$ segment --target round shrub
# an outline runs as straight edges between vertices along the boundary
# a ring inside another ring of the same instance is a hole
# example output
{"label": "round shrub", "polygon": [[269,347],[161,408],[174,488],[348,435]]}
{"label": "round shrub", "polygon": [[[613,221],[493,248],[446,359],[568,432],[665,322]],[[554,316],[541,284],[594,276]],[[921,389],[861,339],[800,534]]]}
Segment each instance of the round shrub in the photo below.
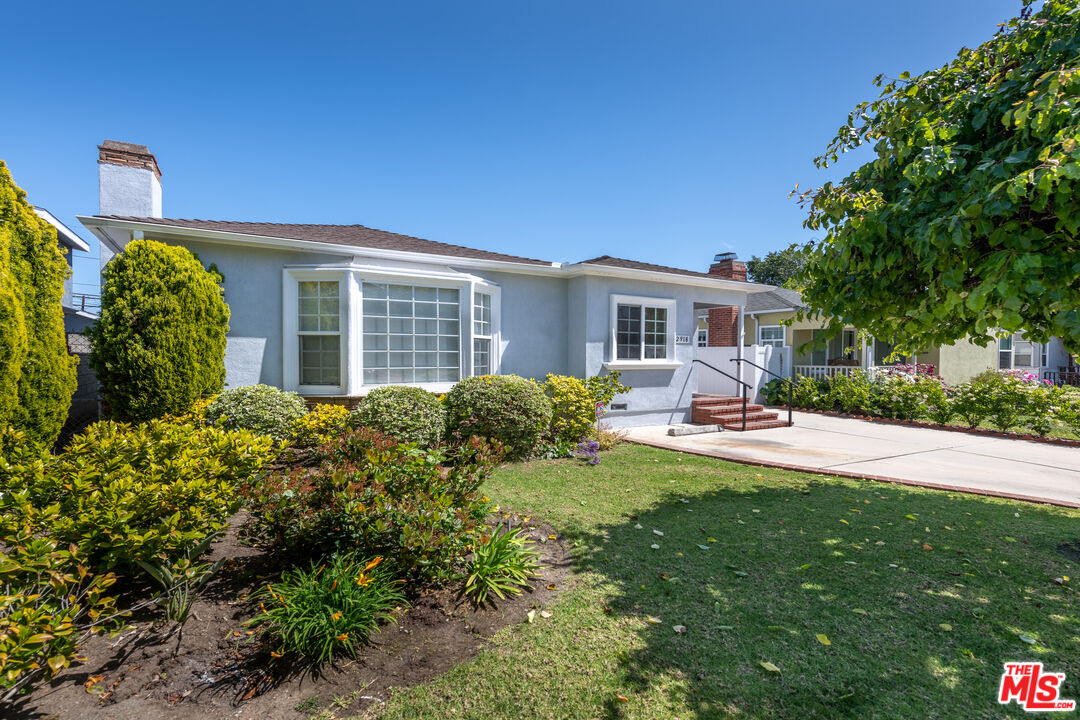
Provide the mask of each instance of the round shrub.
{"label": "round shrub", "polygon": [[596,421],[596,402],[583,381],[575,377],[548,374],[544,389],[552,401],[551,439],[556,441],[577,443],[588,435]]}
{"label": "round shrub", "polygon": [[446,397],[448,431],[456,439],[467,439],[473,437],[488,438],[504,445],[509,459],[523,459],[529,457],[542,441],[551,423],[552,403],[537,382],[514,375],[469,377],[456,384]]}
{"label": "round shrub", "polygon": [[401,386],[387,386],[373,389],[355,411],[354,416],[357,425],[377,430],[402,442],[415,443],[422,446],[431,446],[442,440],[446,432],[446,411],[435,394],[417,387]]}
{"label": "round shrub", "polygon": [[302,398],[296,393],[282,391],[274,387],[260,384],[224,390],[208,406],[205,414],[208,421],[232,429],[244,429],[272,437],[283,442],[291,437],[294,422],[307,414],[307,408]]}
{"label": "round shrub", "polygon": [[87,332],[93,343],[90,363],[96,373],[109,414],[116,419],[139,421],[166,415],[179,415],[187,411],[197,399],[220,391],[225,380],[224,357],[229,316],[219,273],[205,268],[189,250],[150,240],[134,240],[104,268],[102,280],[102,309],[99,321]]}

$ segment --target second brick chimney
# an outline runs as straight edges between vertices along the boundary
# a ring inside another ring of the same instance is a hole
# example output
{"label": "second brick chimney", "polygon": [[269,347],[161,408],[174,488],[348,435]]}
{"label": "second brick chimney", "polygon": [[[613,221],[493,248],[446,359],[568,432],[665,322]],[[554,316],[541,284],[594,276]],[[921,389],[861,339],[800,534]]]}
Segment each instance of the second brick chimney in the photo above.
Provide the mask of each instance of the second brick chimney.
{"label": "second brick chimney", "polygon": [[746,281],[747,277],[747,270],[745,264],[737,259],[736,253],[730,252],[716,254],[709,269],[708,274],[731,280]]}

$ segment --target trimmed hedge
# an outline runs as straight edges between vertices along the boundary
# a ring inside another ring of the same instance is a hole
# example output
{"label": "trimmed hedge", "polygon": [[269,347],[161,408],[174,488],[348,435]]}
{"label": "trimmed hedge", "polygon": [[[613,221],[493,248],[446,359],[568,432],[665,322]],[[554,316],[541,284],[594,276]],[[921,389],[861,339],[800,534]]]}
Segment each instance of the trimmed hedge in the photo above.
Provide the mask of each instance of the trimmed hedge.
{"label": "trimmed hedge", "polygon": [[150,240],[133,240],[103,271],[101,318],[88,333],[94,343],[90,363],[96,372],[108,413],[116,419],[138,421],[166,415],[179,415],[187,411],[197,399],[220,391],[224,382],[224,356],[230,311],[224,300],[220,273],[206,270],[189,250]]}
{"label": "trimmed hedge", "polygon": [[552,414],[552,402],[536,382],[515,375],[495,376],[467,377],[454,386],[446,397],[448,431],[454,441],[460,441],[475,437],[495,440],[505,447],[508,459],[516,460],[528,458],[543,441],[550,426]]}
{"label": "trimmed hedge", "polygon": [[297,393],[284,391],[268,385],[261,384],[228,389],[221,392],[207,407],[205,413],[206,420],[229,429],[246,429],[284,442],[293,436],[294,423],[308,414],[305,402]]}
{"label": "trimmed hedge", "polygon": [[421,446],[431,446],[442,440],[446,432],[446,411],[436,395],[420,388],[405,386],[387,386],[373,389],[354,411],[354,421],[356,425],[377,430],[402,442],[415,443]]}
{"label": "trimmed hedge", "polygon": [[39,218],[27,201],[25,192],[16,186],[5,164],[0,160],[0,423],[22,430],[31,438],[46,445],[53,445],[66,419],[76,384],[76,358],[67,352],[62,305],[64,281],[70,273],[53,227]]}

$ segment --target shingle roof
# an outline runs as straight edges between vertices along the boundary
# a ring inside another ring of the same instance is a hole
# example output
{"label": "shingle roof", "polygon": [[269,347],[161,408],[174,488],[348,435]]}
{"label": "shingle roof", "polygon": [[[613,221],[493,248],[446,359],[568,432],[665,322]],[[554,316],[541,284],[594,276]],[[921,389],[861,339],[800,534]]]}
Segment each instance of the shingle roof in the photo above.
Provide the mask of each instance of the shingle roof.
{"label": "shingle roof", "polygon": [[783,310],[802,307],[801,296],[799,292],[785,288],[778,287],[771,290],[754,293],[750,293],[747,297],[746,312],[766,312],[772,310]]}
{"label": "shingle roof", "polygon": [[495,260],[509,262],[550,266],[550,262],[423,239],[357,225],[286,224],[280,223],[220,221],[188,219],[154,218],[108,215],[101,218],[177,227],[326,243],[376,249],[432,254],[464,258]]}
{"label": "shingle roof", "polygon": [[604,255],[599,257],[579,262],[578,265],[598,265],[621,268],[643,270],[689,276],[710,278],[719,280],[725,278],[712,274],[631,260]]}

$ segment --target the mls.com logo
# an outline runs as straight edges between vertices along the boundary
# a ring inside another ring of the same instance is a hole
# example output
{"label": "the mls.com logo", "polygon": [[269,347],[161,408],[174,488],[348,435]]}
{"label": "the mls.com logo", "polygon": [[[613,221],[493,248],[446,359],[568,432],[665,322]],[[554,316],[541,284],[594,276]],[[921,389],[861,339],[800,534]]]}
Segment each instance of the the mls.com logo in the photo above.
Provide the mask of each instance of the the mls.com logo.
{"label": "the mls.com logo", "polygon": [[1018,662],[1016,663],[1005,663],[998,694],[998,702],[1005,705],[1014,700],[1027,712],[1053,711],[1073,711],[1076,706],[1075,700],[1061,699],[1059,695],[1061,685],[1065,678],[1065,673],[1044,673],[1042,662]]}

